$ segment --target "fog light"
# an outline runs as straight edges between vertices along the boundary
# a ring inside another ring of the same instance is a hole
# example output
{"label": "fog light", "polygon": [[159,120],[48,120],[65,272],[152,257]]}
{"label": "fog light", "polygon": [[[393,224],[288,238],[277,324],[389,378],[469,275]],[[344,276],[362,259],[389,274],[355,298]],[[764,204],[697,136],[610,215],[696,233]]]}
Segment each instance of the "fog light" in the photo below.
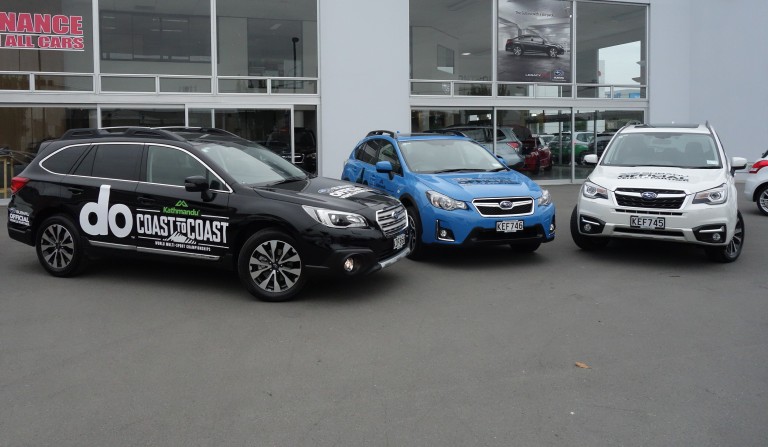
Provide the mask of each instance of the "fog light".
{"label": "fog light", "polygon": [[346,258],[346,259],[343,264],[343,267],[346,272],[351,272],[355,270],[356,266],[356,264],[354,258],[350,256],[350,257]]}
{"label": "fog light", "polygon": [[583,228],[585,232],[591,232],[592,228],[592,225],[588,223],[587,223],[583,225]]}
{"label": "fog light", "polygon": [[440,237],[442,238],[446,238],[448,234],[448,233],[445,229],[441,229],[439,233]]}
{"label": "fog light", "polygon": [[554,223],[552,223],[549,228],[550,233],[553,233],[555,231],[555,227]]}
{"label": "fog light", "polygon": [[718,233],[714,233],[716,234],[713,234],[712,238],[714,242],[719,242],[721,239],[721,235]]}

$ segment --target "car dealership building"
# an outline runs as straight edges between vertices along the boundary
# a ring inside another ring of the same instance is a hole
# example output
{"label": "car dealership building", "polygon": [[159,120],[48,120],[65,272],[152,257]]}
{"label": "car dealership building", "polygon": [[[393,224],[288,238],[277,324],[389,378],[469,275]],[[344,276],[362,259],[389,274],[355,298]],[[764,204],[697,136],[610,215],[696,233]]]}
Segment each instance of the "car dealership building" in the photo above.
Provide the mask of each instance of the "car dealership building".
{"label": "car dealership building", "polygon": [[[768,35],[762,21],[768,14],[768,3],[761,0],[638,0],[634,1],[528,0],[197,0],[48,0],[41,2],[5,0],[0,8],[0,155],[6,179],[25,165],[41,142],[78,127],[163,126],[219,127],[263,144],[321,175],[338,178],[352,147],[371,129],[385,129],[407,133],[471,124],[555,136],[558,145],[578,145],[568,137],[584,131],[592,139],[634,122],[711,122],[730,155],[756,159],[768,142],[768,85],[762,79],[768,65],[762,49]],[[573,149],[552,168],[531,175],[543,183],[579,182],[589,174],[589,167],[577,164]]]}

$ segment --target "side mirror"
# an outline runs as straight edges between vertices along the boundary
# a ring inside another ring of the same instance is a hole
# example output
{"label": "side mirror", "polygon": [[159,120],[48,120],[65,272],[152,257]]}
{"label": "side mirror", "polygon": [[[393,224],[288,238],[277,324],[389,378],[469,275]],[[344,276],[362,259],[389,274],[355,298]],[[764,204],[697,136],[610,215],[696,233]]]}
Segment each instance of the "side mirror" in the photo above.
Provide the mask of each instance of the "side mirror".
{"label": "side mirror", "polygon": [[377,172],[382,173],[388,173],[393,171],[393,167],[390,161],[381,161],[376,163],[375,167]]}
{"label": "side mirror", "polygon": [[595,154],[588,154],[586,155],[585,155],[583,161],[584,159],[585,164],[592,165],[596,165],[598,161],[598,156]]}
{"label": "side mirror", "polygon": [[204,192],[208,190],[209,186],[208,182],[205,177],[201,176],[190,176],[185,179],[185,187],[186,191],[193,192]]}
{"label": "side mirror", "polygon": [[747,161],[745,158],[741,157],[732,157],[731,160],[731,174],[734,174],[736,170],[741,170],[746,168],[747,166]]}

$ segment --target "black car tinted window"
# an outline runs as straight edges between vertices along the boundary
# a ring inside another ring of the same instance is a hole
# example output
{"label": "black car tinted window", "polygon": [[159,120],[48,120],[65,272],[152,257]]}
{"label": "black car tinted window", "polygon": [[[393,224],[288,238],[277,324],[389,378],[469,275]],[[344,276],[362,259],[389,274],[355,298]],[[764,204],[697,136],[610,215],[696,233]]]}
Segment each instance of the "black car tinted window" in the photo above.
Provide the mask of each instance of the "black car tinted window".
{"label": "black car tinted window", "polygon": [[148,182],[178,186],[184,186],[186,178],[192,176],[202,176],[210,180],[207,169],[189,154],[184,151],[170,147],[150,145],[148,149],[146,174]]}
{"label": "black car tinted window", "polygon": [[52,172],[60,174],[68,174],[74,165],[88,147],[88,145],[81,145],[77,146],[73,146],[62,149],[56,152],[41,162],[41,166]]}
{"label": "black car tinted window", "polygon": [[135,181],[138,180],[138,167],[142,152],[142,144],[119,143],[115,144],[103,144],[99,145],[94,148],[95,152],[91,174],[94,177]]}

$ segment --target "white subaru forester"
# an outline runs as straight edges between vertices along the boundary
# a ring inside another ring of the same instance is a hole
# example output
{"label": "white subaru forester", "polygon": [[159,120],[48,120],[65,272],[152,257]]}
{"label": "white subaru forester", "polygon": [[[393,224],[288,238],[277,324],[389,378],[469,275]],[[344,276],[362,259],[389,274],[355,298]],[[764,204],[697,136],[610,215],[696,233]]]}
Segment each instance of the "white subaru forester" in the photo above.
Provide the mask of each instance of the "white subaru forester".
{"label": "white subaru forester", "polygon": [[597,155],[592,154],[585,157],[585,163],[598,164],[583,185],[571,217],[571,233],[575,244],[586,251],[604,247],[611,238],[635,238],[692,243],[702,245],[710,259],[721,262],[732,262],[738,258],[742,250],[745,232],[743,219],[737,207],[737,192],[733,171],[746,168],[747,160],[740,157],[727,158],[716,132],[710,125],[678,125],[669,126],[647,125],[628,125],[615,134],[598,163]]}

